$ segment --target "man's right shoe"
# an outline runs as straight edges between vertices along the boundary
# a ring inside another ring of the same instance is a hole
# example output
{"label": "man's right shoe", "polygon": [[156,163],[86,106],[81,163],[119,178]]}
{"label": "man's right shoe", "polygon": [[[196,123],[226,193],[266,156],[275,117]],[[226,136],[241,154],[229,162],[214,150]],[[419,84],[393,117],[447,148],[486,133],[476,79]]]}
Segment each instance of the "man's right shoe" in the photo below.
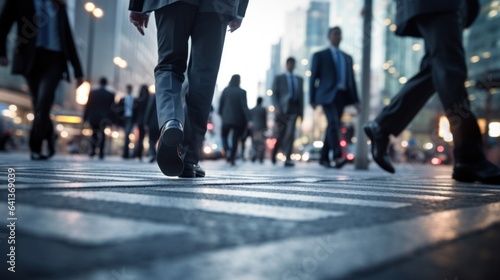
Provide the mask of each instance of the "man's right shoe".
{"label": "man's right shoe", "polygon": [[31,158],[31,160],[47,160],[48,158],[48,157],[41,154],[40,153],[32,152],[30,156]]}
{"label": "man's right shoe", "polygon": [[371,121],[362,126],[366,134],[371,141],[371,150],[372,156],[375,161],[381,168],[390,173],[395,173],[395,170],[390,160],[387,150],[389,143],[389,135],[385,134],[381,129],[379,125],[375,121]]}
{"label": "man's right shoe", "polygon": [[177,120],[169,120],[162,126],[159,141],[157,155],[157,162],[159,167],[163,174],[167,176],[179,176],[183,172],[184,166],[183,160],[181,156],[181,144],[183,140],[183,127],[181,123]]}
{"label": "man's right shoe", "polygon": [[199,165],[200,164],[186,163],[185,162],[183,172],[177,177],[184,178],[194,178],[205,177],[206,173],[205,172]]}
{"label": "man's right shoe", "polygon": [[322,166],[326,167],[327,168],[333,168],[333,166],[331,164],[329,160],[319,160],[319,164]]}
{"label": "man's right shoe", "polygon": [[453,173],[452,178],[458,181],[463,182],[473,182],[478,181],[482,183],[489,184],[500,185],[500,168],[487,160],[483,160],[475,163],[464,163],[456,162],[453,169]]}

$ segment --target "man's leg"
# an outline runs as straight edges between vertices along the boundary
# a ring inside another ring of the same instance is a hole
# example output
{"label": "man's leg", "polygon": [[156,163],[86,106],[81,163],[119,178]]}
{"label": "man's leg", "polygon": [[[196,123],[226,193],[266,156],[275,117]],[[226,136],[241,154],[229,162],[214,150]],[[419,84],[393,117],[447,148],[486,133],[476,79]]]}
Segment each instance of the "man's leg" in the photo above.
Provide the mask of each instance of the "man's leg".
{"label": "man's leg", "polygon": [[197,164],[200,157],[200,150],[207,128],[207,123],[215,88],[226,33],[227,23],[227,19],[222,19],[217,13],[197,13],[191,36],[191,54],[188,69],[188,75],[189,87],[186,97],[186,116],[185,135],[183,144],[187,149],[184,161],[187,163]]}
{"label": "man's leg", "polygon": [[477,162],[485,159],[482,147],[482,140],[476,117],[470,110],[470,106],[467,92],[464,85],[467,75],[467,70],[462,42],[463,25],[462,18],[459,13],[451,13],[431,15],[418,18],[417,25],[424,39],[431,57],[432,79],[438,93],[446,114],[450,122],[450,128],[453,135],[455,148],[454,149],[455,160],[459,162]]}
{"label": "man's leg", "polygon": [[294,143],[296,127],[297,115],[288,115],[287,120],[287,126],[285,132],[283,143],[283,148],[288,161],[292,160],[291,159],[291,155],[293,150],[293,143]]}
{"label": "man's leg", "polygon": [[275,124],[277,127],[277,135],[276,142],[271,155],[271,159],[274,165],[275,161],[276,163],[276,158],[277,154],[280,149],[284,152],[283,148],[285,139],[285,136],[287,128],[288,118],[287,120],[288,115],[280,113],[279,112],[276,116],[275,120]]}
{"label": "man's leg", "polygon": [[176,2],[155,11],[155,16],[157,28],[158,54],[158,64],[155,69],[156,98],[158,122],[160,128],[169,120],[175,119],[184,124],[185,122],[181,93],[188,56],[188,41],[193,28],[194,23],[198,8],[197,6],[181,2]]}
{"label": "man's leg", "polygon": [[328,145],[333,151],[333,159],[341,158],[341,150],[339,136],[339,132],[340,122],[336,108],[335,104],[332,103],[327,105],[323,105],[323,110],[327,119],[328,123],[326,133],[328,136],[324,138],[329,140]]}

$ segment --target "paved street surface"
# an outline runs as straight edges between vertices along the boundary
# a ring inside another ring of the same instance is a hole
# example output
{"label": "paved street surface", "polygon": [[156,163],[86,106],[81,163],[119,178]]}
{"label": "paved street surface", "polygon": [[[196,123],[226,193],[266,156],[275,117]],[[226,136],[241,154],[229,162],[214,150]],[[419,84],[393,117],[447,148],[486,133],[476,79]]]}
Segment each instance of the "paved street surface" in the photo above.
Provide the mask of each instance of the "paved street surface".
{"label": "paved street surface", "polygon": [[[330,279],[500,279],[500,187],[453,182],[450,166],[399,165],[396,176],[384,173],[372,164],[370,171],[355,171],[351,164],[340,170],[326,169],[315,163],[298,163],[294,168],[285,168],[282,164],[239,162],[232,168],[223,161],[205,161],[200,164],[207,172],[207,178],[193,179],[167,178],[162,175],[156,164],[110,158],[103,161],[82,156],[58,156],[47,162],[31,162],[26,154],[1,153],[0,158],[0,264],[0,279],[131,280],[184,279],[281,279],[285,280]],[[7,193],[9,168],[15,169],[15,211],[10,215]],[[8,271],[10,247],[7,242],[15,240],[15,273]],[[6,226],[15,221],[15,230]]]}

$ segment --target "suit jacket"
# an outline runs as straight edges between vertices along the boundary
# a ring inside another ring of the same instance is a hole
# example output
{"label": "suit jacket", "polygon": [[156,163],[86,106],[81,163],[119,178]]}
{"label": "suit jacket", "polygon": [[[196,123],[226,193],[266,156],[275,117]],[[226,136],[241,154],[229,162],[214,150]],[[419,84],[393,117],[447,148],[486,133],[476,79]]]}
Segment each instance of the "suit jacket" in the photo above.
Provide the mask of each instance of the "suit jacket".
{"label": "suit jacket", "polygon": [[275,77],[273,84],[273,94],[272,96],[273,104],[281,113],[297,115],[301,117],[303,116],[304,98],[303,83],[303,79],[296,75],[294,75],[297,85],[295,85],[296,94],[297,94],[299,98],[298,102],[298,106],[290,106],[291,98],[289,91],[289,79],[285,73]]}
{"label": "suit jacket", "polygon": [[337,96],[337,72],[334,59],[330,48],[318,52],[313,55],[310,80],[310,103],[323,105],[330,104],[333,102],[341,102],[343,106],[359,103],[359,101],[356,84],[354,79],[353,64],[353,60],[351,56],[341,51],[345,61],[346,73],[345,79],[346,85],[346,91],[341,93],[342,95]]}
{"label": "suit jacket", "polygon": [[100,125],[103,120],[107,119],[111,121],[112,114],[112,107],[114,103],[114,94],[104,88],[99,88],[101,89],[94,90],[90,92],[88,101],[84,111],[84,121],[88,121],[91,126],[96,126]]}
{"label": "suit jacket", "polygon": [[[14,22],[17,22],[17,36],[12,67],[12,73],[26,75],[31,71],[35,58],[37,31],[36,21],[30,20],[35,18],[35,10],[34,1],[6,0],[4,8],[0,16],[0,57],[5,57],[7,50],[7,36]],[[67,61],[71,62],[74,70],[75,78],[83,77],[83,73],[74,42],[66,10],[66,5],[61,1],[54,0],[58,9],[57,15],[59,22],[59,33],[61,40],[62,51]],[[66,64],[64,71],[65,78],[69,81],[69,72]]]}
{"label": "suit jacket", "polygon": [[460,11],[460,10],[466,12],[466,27],[469,27],[473,22],[477,16],[479,11],[479,0],[449,0],[445,1],[441,0],[397,0],[396,23],[397,27],[396,34],[402,36],[422,37],[415,23],[416,17],[428,14],[437,13]]}
{"label": "suit jacket", "polygon": [[237,16],[244,17],[249,0],[130,0],[129,5],[129,10],[142,13],[149,12],[159,9],[167,5],[180,1],[200,6],[199,7],[199,12],[205,12],[222,14],[233,18]]}
{"label": "suit jacket", "polygon": [[260,130],[266,130],[267,128],[267,109],[262,106],[256,106],[250,110],[251,119],[253,123],[253,129],[257,131]]}
{"label": "suit jacket", "polygon": [[247,98],[246,91],[238,87],[230,86],[225,88],[221,95],[218,112],[222,119],[223,126],[224,125],[246,126],[251,119],[249,109],[247,103]]}

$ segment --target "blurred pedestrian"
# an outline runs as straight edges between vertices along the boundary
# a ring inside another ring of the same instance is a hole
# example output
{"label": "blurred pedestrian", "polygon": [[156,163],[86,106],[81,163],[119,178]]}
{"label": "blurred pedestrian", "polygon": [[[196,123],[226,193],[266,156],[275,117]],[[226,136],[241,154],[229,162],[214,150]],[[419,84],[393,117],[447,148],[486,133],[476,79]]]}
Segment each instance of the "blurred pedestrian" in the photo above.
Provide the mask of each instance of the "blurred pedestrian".
{"label": "blurred pedestrian", "polygon": [[[348,105],[355,105],[357,109],[359,102],[353,69],[353,58],[338,48],[342,39],[342,29],[337,26],[329,29],[328,36],[330,47],[314,54],[312,60],[310,83],[310,102],[314,110],[320,104],[327,119],[328,124],[325,134],[324,144],[322,149],[319,163],[328,168],[332,167],[341,168],[347,163],[347,159],[342,157],[342,149],[340,143],[340,137],[341,119],[344,109]],[[331,166],[329,154],[333,149],[333,158],[335,165]]]}
{"label": "blurred pedestrian", "polygon": [[[224,151],[227,159],[230,164],[234,166],[238,144],[245,129],[250,125],[251,127],[250,118],[250,113],[248,108],[246,91],[240,88],[240,75],[233,75],[228,86],[223,91],[220,100],[218,112],[222,120],[222,127],[221,134]],[[229,146],[228,137],[230,132],[232,132],[232,137],[231,146]]]}
{"label": "blurred pedestrian", "polygon": [[475,0],[440,1],[425,0],[415,1],[407,1],[397,0],[396,34],[402,36],[410,36],[423,38],[425,43],[425,55],[421,62],[420,71],[406,83],[400,91],[373,121],[364,125],[365,132],[372,142],[372,153],[374,161],[382,168],[391,173],[395,172],[388,155],[387,148],[391,134],[396,136],[401,133],[432,95],[437,91],[447,117],[449,121],[454,143],[454,156],[455,160],[452,177],[458,181],[472,182],[476,181],[493,184],[500,184],[500,168],[485,159],[480,130],[475,116],[471,111],[467,92],[464,85],[467,75],[467,70],[463,45],[463,29],[471,25],[479,12],[479,1]]}
{"label": "blurred pedestrian", "polygon": [[285,167],[291,167],[295,165],[291,159],[291,155],[293,150],[293,145],[295,137],[295,130],[298,117],[302,118],[303,116],[304,99],[303,86],[303,79],[293,73],[296,65],[296,60],[292,56],[286,60],[286,73],[276,76],[273,83],[273,93],[272,98],[275,109],[275,123],[277,126],[277,140],[271,156],[272,163],[275,164],[278,150],[282,150],[286,156]]}
{"label": "blurred pedestrian", "polygon": [[[207,128],[207,121],[213,96],[220,63],[227,25],[231,33],[240,27],[249,0],[202,0],[131,0],[129,8],[132,12],[129,18],[143,36],[149,20],[148,12],[154,11],[157,30],[159,63],[155,69],[158,122],[161,127],[161,131],[157,161],[162,172],[168,176],[193,177],[205,177],[205,171],[198,165],[201,147]],[[181,94],[181,90],[186,68],[189,82],[184,109]],[[188,52],[188,42],[191,38],[191,54],[187,68]]]}
{"label": "blurred pedestrian", "polygon": [[251,119],[253,123],[252,130],[251,128],[252,146],[251,161],[254,162],[258,159],[260,163],[263,163],[264,158],[265,154],[265,133],[267,129],[267,110],[262,106],[263,101],[263,97],[258,97],[256,106],[250,110]]}
{"label": "blurred pedestrian", "polygon": [[126,96],[119,101],[121,109],[123,107],[123,114],[124,138],[124,143],[122,155],[122,159],[126,159],[130,158],[130,134],[132,133],[134,126],[134,110],[135,100],[132,94],[133,87],[130,84],[126,86]]}
{"label": "blurred pedestrian", "polygon": [[152,163],[156,161],[157,152],[156,149],[156,144],[159,138],[160,134],[158,123],[157,115],[156,100],[156,94],[151,94],[148,99],[147,107],[145,113],[145,122],[148,128],[148,132],[149,150],[148,149],[149,162]]}
{"label": "blurred pedestrian", "polygon": [[[13,60],[12,73],[23,75],[26,79],[31,93],[34,115],[29,142],[32,160],[45,160],[55,155],[54,138],[54,128],[50,117],[50,113],[59,81],[64,77],[69,83],[70,77],[67,65],[68,61],[72,64],[74,75],[77,80],[77,88],[83,81],[83,74],[69,23],[65,1],[59,0],[46,1],[42,0],[24,1],[6,0],[3,10],[0,16],[0,66],[9,66],[9,60],[7,56],[7,36],[14,22],[17,22],[17,37]],[[45,139],[48,145],[48,155],[42,155],[42,144]]]}
{"label": "blurred pedestrian", "polygon": [[145,136],[146,130],[146,126],[145,115],[148,103],[150,93],[147,85],[141,85],[139,92],[139,96],[135,99],[134,110],[134,119],[138,129],[138,139],[135,145],[133,155],[134,159],[136,156],[142,162],[142,156],[144,147],[143,143]]}
{"label": "blurred pedestrian", "polygon": [[91,157],[95,156],[95,151],[96,147],[99,147],[99,158],[104,159],[105,135],[104,131],[107,126],[112,125],[111,116],[111,109],[114,103],[114,93],[110,92],[106,88],[108,82],[106,78],[102,77],[99,82],[100,88],[90,92],[88,101],[85,108],[83,121],[89,123],[93,131],[91,139],[91,149],[89,155]]}

